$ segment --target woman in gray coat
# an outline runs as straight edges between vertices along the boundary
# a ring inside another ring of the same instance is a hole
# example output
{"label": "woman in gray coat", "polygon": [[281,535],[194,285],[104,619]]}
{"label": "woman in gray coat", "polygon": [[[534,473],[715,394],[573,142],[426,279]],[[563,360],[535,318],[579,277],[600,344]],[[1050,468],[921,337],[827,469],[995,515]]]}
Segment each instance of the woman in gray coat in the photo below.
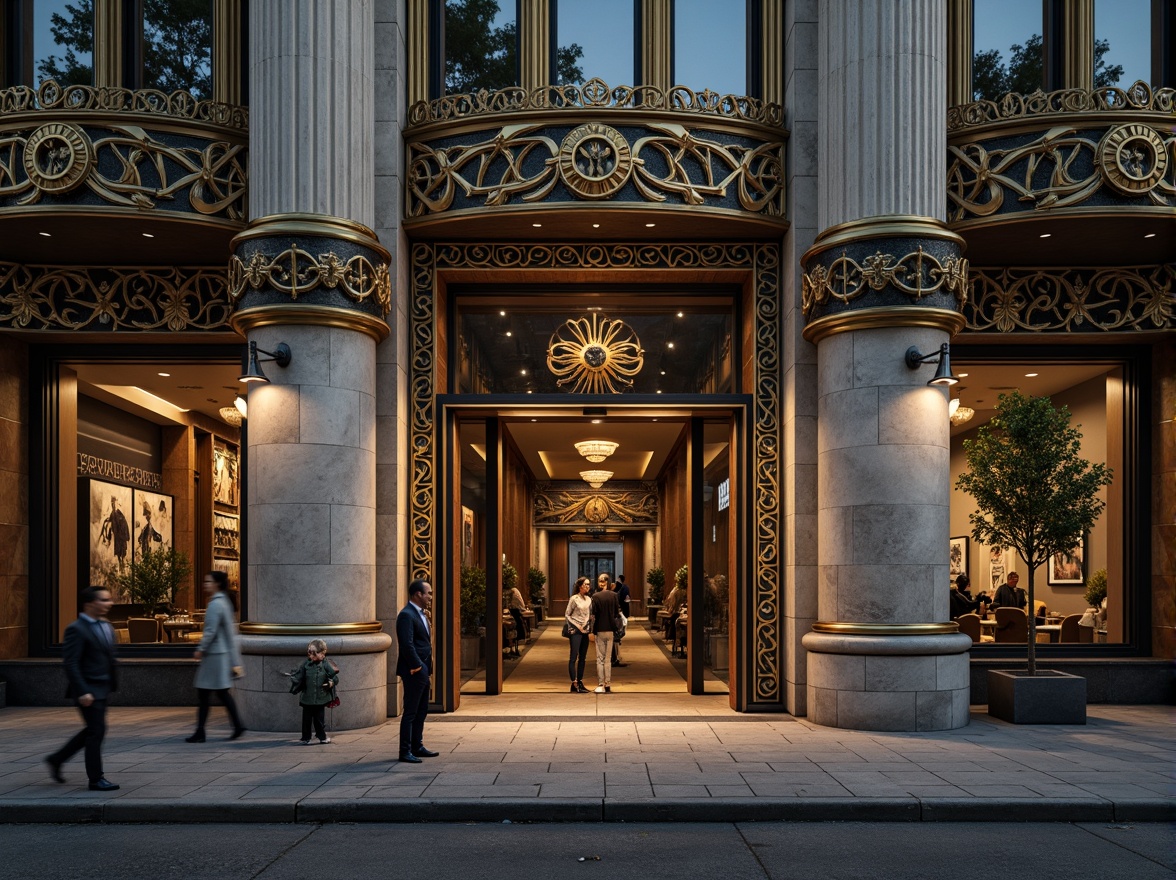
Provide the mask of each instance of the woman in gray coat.
{"label": "woman in gray coat", "polygon": [[234,604],[228,589],[228,580],[224,572],[214,571],[205,576],[203,583],[207,604],[202,638],[194,656],[200,663],[193,683],[198,690],[199,703],[196,732],[185,740],[191,743],[205,742],[205,725],[210,709],[211,695],[215,692],[227,710],[234,728],[229,739],[236,739],[244,733],[245,729],[230,691],[232,679],[242,674],[242,664],[237,633],[234,621]]}

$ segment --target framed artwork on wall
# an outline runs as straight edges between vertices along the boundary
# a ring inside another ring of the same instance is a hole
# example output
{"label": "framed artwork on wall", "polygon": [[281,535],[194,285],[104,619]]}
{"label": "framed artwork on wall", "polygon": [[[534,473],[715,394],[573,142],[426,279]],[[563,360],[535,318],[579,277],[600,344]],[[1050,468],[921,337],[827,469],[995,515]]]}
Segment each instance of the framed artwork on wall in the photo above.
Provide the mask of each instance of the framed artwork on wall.
{"label": "framed artwork on wall", "polygon": [[132,509],[131,523],[135,557],[149,550],[170,549],[174,546],[174,496],[135,488]]}
{"label": "framed artwork on wall", "polygon": [[240,549],[239,519],[237,515],[217,512],[214,515],[214,550],[219,554],[224,553],[234,556],[239,555]]}
{"label": "framed artwork on wall", "polygon": [[227,576],[230,589],[236,590],[240,590],[240,562],[235,559],[213,558],[213,570],[224,572]]}
{"label": "framed artwork on wall", "polygon": [[91,478],[88,486],[87,545],[89,549],[88,584],[111,586],[114,600],[121,603],[130,600],[115,587],[112,576],[126,571],[133,560],[133,539],[131,523],[133,516],[133,488]]}
{"label": "framed artwork on wall", "polygon": [[991,596],[997,588],[1006,581],[1008,575],[1013,569],[1013,551],[1009,548],[994,545],[988,547],[984,555],[988,561],[988,576],[984,588]]}
{"label": "framed artwork on wall", "polygon": [[949,538],[949,573],[952,584],[959,574],[968,575],[969,548],[970,540],[968,536],[962,536]]}
{"label": "framed artwork on wall", "polygon": [[472,564],[474,527],[474,513],[472,509],[462,506],[461,556],[461,560],[462,564],[467,566]]}
{"label": "framed artwork on wall", "polygon": [[214,440],[213,449],[213,500],[220,504],[233,507],[238,505],[239,463],[237,449],[218,438]]}
{"label": "framed artwork on wall", "polygon": [[1085,581],[1086,535],[1070,550],[1051,555],[1048,564],[1048,577],[1047,581],[1049,585],[1083,585]]}

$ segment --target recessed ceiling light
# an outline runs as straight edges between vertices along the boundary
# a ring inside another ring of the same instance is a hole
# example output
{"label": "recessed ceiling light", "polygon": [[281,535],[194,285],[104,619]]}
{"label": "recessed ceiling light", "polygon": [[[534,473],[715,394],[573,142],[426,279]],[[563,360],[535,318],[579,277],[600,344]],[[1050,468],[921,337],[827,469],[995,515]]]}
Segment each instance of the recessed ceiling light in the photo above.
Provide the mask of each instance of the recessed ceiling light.
{"label": "recessed ceiling light", "polygon": [[537,422],[537,419],[533,418],[530,421],[534,423],[535,422]]}
{"label": "recessed ceiling light", "polygon": [[657,422],[658,420],[659,419],[655,418],[651,420],[654,422]]}
{"label": "recessed ceiling light", "polygon": [[152,238],[156,237],[152,234],[148,233],[142,233],[142,237],[148,238]]}
{"label": "recessed ceiling light", "polygon": [[960,378],[965,378],[969,376],[969,373],[965,372],[960,372],[956,375]]}
{"label": "recessed ceiling light", "polygon": [[158,372],[157,375],[161,377],[169,377],[172,375],[168,372]]}
{"label": "recessed ceiling light", "polygon": [[1025,374],[1025,377],[1029,378],[1036,377],[1040,374],[1036,372],[1030,372]]}
{"label": "recessed ceiling light", "polygon": [[1155,237],[1157,233],[1149,233],[1144,235],[1145,240],[1146,239],[1150,239]]}
{"label": "recessed ceiling light", "polygon": [[532,394],[533,393],[531,389],[527,389],[526,393],[528,394]]}
{"label": "recessed ceiling light", "polygon": [[44,232],[37,233],[41,236],[46,237],[52,237],[50,233]]}
{"label": "recessed ceiling light", "polygon": [[499,316],[506,316],[506,314],[507,314],[505,310],[500,310],[499,314],[501,315]]}
{"label": "recessed ceiling light", "polygon": [[647,228],[652,228],[656,226],[656,224],[651,222],[650,223],[646,223],[645,226]]}
{"label": "recessed ceiling light", "polygon": [[521,371],[521,375],[527,375],[527,371],[526,369],[522,369]]}
{"label": "recessed ceiling light", "polygon": [[672,349],[674,348],[674,344],[673,342],[669,342],[667,345],[668,348]]}
{"label": "recessed ceiling light", "polygon": [[590,423],[596,425],[601,424],[602,419],[592,419]]}
{"label": "recessed ceiling light", "polygon": [[532,223],[533,228],[541,228],[543,224],[539,223]]}
{"label": "recessed ceiling light", "polygon": [[680,318],[684,317],[684,313],[682,311],[678,311],[680,312],[677,312],[677,317]]}
{"label": "recessed ceiling light", "polygon": [[505,336],[510,337],[513,335],[511,330],[510,332],[509,330],[505,332]]}
{"label": "recessed ceiling light", "polygon": [[660,370],[660,375],[666,375],[666,371],[662,370],[661,372]]}
{"label": "recessed ceiling light", "polygon": [[1052,234],[1048,233],[1045,233],[1038,236],[1043,239],[1051,237]]}
{"label": "recessed ceiling light", "polygon": [[601,224],[597,223],[593,223],[592,226],[593,229],[600,228]]}
{"label": "recessed ceiling light", "polygon": [[658,394],[662,394],[662,390],[659,389],[655,392]]}

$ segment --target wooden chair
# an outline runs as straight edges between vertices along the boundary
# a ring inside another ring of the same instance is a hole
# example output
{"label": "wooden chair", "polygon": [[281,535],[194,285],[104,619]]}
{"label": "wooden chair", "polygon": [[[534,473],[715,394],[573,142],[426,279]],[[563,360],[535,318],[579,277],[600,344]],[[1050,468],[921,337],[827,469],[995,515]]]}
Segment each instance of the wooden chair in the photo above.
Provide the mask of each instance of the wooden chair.
{"label": "wooden chair", "polygon": [[159,622],[154,618],[130,618],[127,620],[128,638],[130,643],[154,643],[159,641]]}
{"label": "wooden chair", "polygon": [[1082,614],[1072,614],[1065,617],[1062,621],[1059,636],[1059,642],[1080,642],[1080,628],[1077,622],[1082,619]]}
{"label": "wooden chair", "polygon": [[1012,607],[998,607],[995,613],[996,624],[995,633],[995,643],[1027,643],[1028,637],[1028,629],[1027,616],[1024,610]]}
{"label": "wooden chair", "polygon": [[960,632],[966,634],[972,639],[973,643],[979,643],[981,640],[981,628],[980,617],[974,613],[968,613],[956,618]]}

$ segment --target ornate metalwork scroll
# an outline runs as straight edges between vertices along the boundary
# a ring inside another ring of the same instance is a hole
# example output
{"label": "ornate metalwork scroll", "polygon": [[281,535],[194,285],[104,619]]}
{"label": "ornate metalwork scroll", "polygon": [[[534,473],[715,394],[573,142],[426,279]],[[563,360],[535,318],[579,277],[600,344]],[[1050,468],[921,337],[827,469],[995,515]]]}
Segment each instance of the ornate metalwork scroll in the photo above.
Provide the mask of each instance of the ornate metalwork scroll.
{"label": "ornate metalwork scroll", "polygon": [[1153,89],[1144,81],[1138,81],[1126,89],[1115,87],[1100,87],[1092,90],[1066,89],[1045,93],[1040,90],[1028,95],[1008,93],[997,101],[985,100],[949,107],[946,124],[950,135],[967,128],[1005,122],[1027,120],[1057,114],[1115,112],[1172,113],[1176,104],[1176,89],[1170,88]]}
{"label": "ornate metalwork scroll", "polygon": [[47,114],[68,113],[92,113],[96,111],[143,114],[201,123],[238,130],[244,136],[248,131],[248,107],[200,99],[185,91],[164,92],[152,89],[132,89],[83,85],[59,85],[55,80],[45,80],[35,89],[23,85],[0,90],[0,115],[7,115],[43,112]]}
{"label": "ornate metalwork scroll", "polygon": [[968,332],[1027,332],[1074,333],[1171,330],[1176,324],[1176,265],[1161,266],[1063,269],[1051,268],[973,269],[973,298],[964,310]]}
{"label": "ornate metalwork scroll", "polygon": [[411,567],[414,577],[432,577],[436,551],[434,526],[437,499],[435,430],[436,358],[436,293],[439,273],[446,269],[555,269],[581,272],[592,269],[741,269],[753,275],[754,303],[754,401],[755,423],[752,434],[753,480],[753,571],[746,589],[751,623],[749,636],[752,656],[750,692],[755,703],[781,704],[781,676],[783,659],[779,631],[781,592],[779,546],[780,506],[779,467],[780,437],[780,317],[779,313],[780,251],[778,244],[593,244],[515,245],[447,243],[415,245],[413,252],[413,299],[410,313],[412,354],[410,381],[411,407],[410,445],[412,482],[410,487]]}
{"label": "ornate metalwork scroll", "polygon": [[391,286],[388,265],[363,252],[342,258],[332,251],[315,255],[301,247],[293,245],[271,258],[260,252],[253,253],[247,263],[234,254],[229,261],[230,296],[237,301],[248,288],[255,290],[267,288],[286,294],[292,299],[319,289],[338,290],[358,304],[370,299],[378,306],[381,314],[386,317],[391,307]]}
{"label": "ornate metalwork scroll", "polygon": [[611,484],[606,490],[591,490],[580,484],[540,483],[535,486],[534,507],[534,521],[536,525],[582,526],[639,525],[653,527],[657,525],[659,516],[657,486],[653,483],[642,483],[630,488],[626,483]]}
{"label": "ornate metalwork scroll", "polygon": [[961,305],[966,299],[968,271],[968,260],[954,256],[938,257],[918,246],[916,250],[899,257],[876,250],[873,254],[857,260],[844,251],[828,266],[816,264],[802,276],[802,309],[807,316],[814,308],[832,300],[847,304],[870,291],[881,291],[889,286],[908,295],[916,302],[931,294],[946,292],[953,295]]}
{"label": "ornate metalwork scroll", "polygon": [[25,330],[118,331],[167,331],[174,332],[211,331],[232,332],[228,322],[232,311],[225,270],[200,267],[149,267],[96,269],[82,267],[36,266],[0,263],[0,326]]}
{"label": "ornate metalwork scroll", "polygon": [[632,387],[632,378],[640,373],[644,360],[644,352],[634,331],[623,321],[592,314],[591,316],[568,320],[552,334],[547,354],[547,367],[557,379],[557,385],[572,393],[619,393]]}

